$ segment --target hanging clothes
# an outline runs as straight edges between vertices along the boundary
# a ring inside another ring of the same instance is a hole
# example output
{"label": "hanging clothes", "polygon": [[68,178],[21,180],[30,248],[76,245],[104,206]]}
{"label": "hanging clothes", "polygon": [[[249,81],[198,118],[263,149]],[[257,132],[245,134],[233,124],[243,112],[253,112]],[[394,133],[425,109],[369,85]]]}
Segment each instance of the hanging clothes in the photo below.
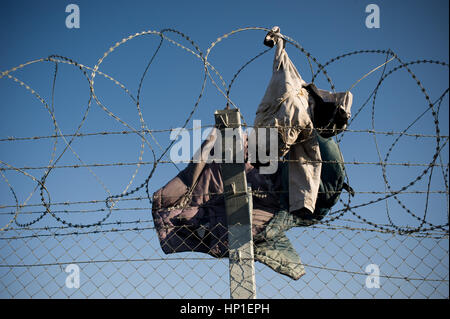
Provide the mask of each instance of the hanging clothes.
{"label": "hanging clothes", "polygon": [[[278,272],[296,280],[306,273],[297,253],[285,233],[289,228],[310,225],[323,218],[337,201],[342,189],[352,190],[345,182],[345,172],[339,147],[329,136],[334,136],[346,128],[353,96],[349,92],[333,93],[321,90],[303,80],[285,50],[285,43],[277,26],[265,38],[265,44],[277,47],[275,53],[272,77],[256,114],[255,127],[277,127],[279,139],[279,156],[289,156],[289,164],[279,162],[277,171],[272,174],[260,174],[259,170],[249,163],[244,164],[248,184],[252,186],[252,230],[254,242],[254,258]],[[189,251],[206,253],[219,258],[228,256],[228,229],[223,192],[223,183],[219,164],[206,162],[217,138],[212,133],[201,147],[201,162],[192,162],[181,172],[164,186],[153,194],[152,215],[162,249],[166,254]],[[312,219],[306,220],[291,212],[307,209]],[[322,156],[331,163],[321,163]],[[317,197],[320,188],[322,196]],[[288,188],[288,197],[284,194]]]}
{"label": "hanging clothes", "polygon": [[320,183],[322,162],[317,133],[326,138],[332,136],[344,130],[350,117],[350,110],[352,102],[352,94],[349,92],[333,93],[317,89],[314,84],[308,84],[303,80],[295,66],[290,59],[285,49],[285,41],[281,35],[279,27],[275,27],[266,35],[264,43],[269,46],[276,46],[272,71],[272,76],[263,98],[257,109],[254,124],[255,128],[260,127],[274,127],[278,129],[279,141],[279,156],[286,156],[289,161],[289,212],[308,211],[311,215],[314,211]]}
{"label": "hanging clothes", "polygon": [[279,28],[275,26],[266,37],[265,43],[273,42],[276,48],[273,64],[272,76],[263,98],[257,110],[254,124],[255,128],[260,127],[274,127],[278,128],[280,156],[284,156],[289,153],[289,211],[296,211],[305,208],[313,213],[320,183],[321,161],[320,150],[312,120],[313,116],[308,91],[303,87],[307,85],[290,59],[285,49],[285,41],[281,36]]}
{"label": "hanging clothes", "polygon": [[[153,194],[152,214],[156,230],[163,252],[167,254],[182,252],[202,252],[218,258],[228,257],[228,228],[223,191],[223,183],[219,163],[206,163],[216,136],[211,135],[202,146],[201,155],[202,162],[191,163],[164,186]],[[343,188],[349,190],[345,183],[345,171],[342,164],[343,160],[337,144],[330,138],[326,139],[319,137],[320,150],[324,159],[332,162],[323,164],[321,175],[321,193],[317,200],[316,210],[313,215],[317,220],[306,220],[288,212],[285,192],[289,174],[286,163],[278,162],[278,170],[273,174],[262,174],[249,163],[245,164],[247,182],[252,185],[252,231],[254,242],[254,258],[281,274],[296,280],[306,273],[300,258],[285,233],[289,228],[311,225],[325,217],[338,199]]]}
{"label": "hanging clothes", "polygon": [[[202,162],[191,163],[175,177],[164,186],[153,194],[152,214],[156,230],[163,252],[167,254],[182,252],[197,252],[206,253],[214,257],[221,258],[228,256],[228,228],[223,191],[223,183],[219,164],[206,162],[215,141],[215,136],[211,134],[202,146],[201,155]],[[247,182],[252,185],[252,189],[255,193],[252,199],[252,231],[254,238],[254,252],[255,260],[262,262],[276,271],[295,279],[299,279],[305,272],[299,256],[286,236],[284,231],[296,225],[294,217],[286,212],[280,211],[281,174],[262,175],[250,164],[246,162],[245,169]],[[281,173],[281,168],[276,171]]]}

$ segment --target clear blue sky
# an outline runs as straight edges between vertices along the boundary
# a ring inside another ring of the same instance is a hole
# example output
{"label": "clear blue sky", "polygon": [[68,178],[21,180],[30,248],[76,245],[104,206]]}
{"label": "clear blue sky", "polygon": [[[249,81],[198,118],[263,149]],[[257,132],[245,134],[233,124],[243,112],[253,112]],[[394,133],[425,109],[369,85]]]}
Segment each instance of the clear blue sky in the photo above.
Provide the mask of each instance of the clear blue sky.
{"label": "clear blue sky", "polygon": [[[421,59],[449,61],[449,1],[361,1],[357,0],[323,1],[88,1],[3,1],[0,5],[0,70],[4,71],[28,61],[56,54],[68,57],[92,68],[108,49],[123,38],[140,31],[173,28],[190,36],[204,52],[216,38],[237,28],[252,26],[269,28],[277,24],[283,33],[293,38],[322,63],[340,54],[363,49],[391,49],[405,62]],[[199,59],[165,41],[145,80],[141,95],[142,112],[149,129],[164,129],[182,126],[200,93],[203,77],[202,63]],[[371,102],[364,108],[349,128],[353,130],[402,131],[428,107],[424,96],[409,74],[403,68],[384,81],[377,96],[374,114]],[[0,85],[2,115],[0,119],[0,138],[53,135],[54,131],[51,119],[42,104],[26,90],[7,78],[2,78]],[[63,133],[73,134],[82,118],[89,98],[89,84],[80,71],[69,65],[59,65],[54,102],[56,119]],[[105,59],[99,69],[124,84],[135,97],[143,70],[159,42],[158,36],[149,35],[126,42]],[[140,154],[140,138],[133,134],[77,138],[72,145],[85,163],[137,162]],[[87,169],[54,169],[46,182],[53,202],[100,200],[107,198],[107,192]],[[209,62],[220,72],[227,84],[241,65],[263,50],[264,31],[245,31],[221,42],[211,51]],[[247,123],[251,124],[270,77],[273,52],[268,52],[245,69],[234,85],[230,98],[240,109]],[[16,167],[47,165],[52,153],[53,139],[34,141],[0,142],[0,159]],[[367,54],[345,58],[333,64],[327,69],[338,91],[344,91],[367,72],[385,61],[386,55]],[[139,119],[135,104],[119,87],[97,74],[95,81],[96,94],[104,105],[130,125],[139,128]],[[434,138],[402,137],[389,156],[389,162],[430,163],[436,144]],[[340,145],[346,161],[379,162],[375,141],[371,133],[345,133]],[[12,74],[34,88],[50,105],[54,63],[44,62],[31,65]],[[355,210],[358,214],[376,223],[388,223],[387,209],[396,225],[419,225],[393,199]],[[381,167],[374,165],[347,165],[351,186],[359,192],[385,191]],[[434,102],[448,87],[448,68],[431,64],[411,66]],[[118,194],[125,189],[137,167],[92,168],[111,194]],[[207,125],[213,123],[213,111],[225,107],[225,101],[208,79],[204,96],[193,118]],[[127,130],[93,103],[81,132],[86,133],[106,131]],[[429,197],[427,221],[438,224],[448,223],[448,197],[444,194],[433,194]],[[392,188],[396,190],[412,181],[425,167],[388,166],[387,171]],[[302,258],[311,264],[330,265],[327,258],[315,259],[322,248],[319,242],[305,251],[299,229],[289,232]],[[375,87],[381,73],[380,69],[354,87],[353,113],[359,109]],[[257,280],[263,283],[260,288],[264,296],[276,297],[277,288],[267,283],[283,285],[287,280],[258,265]],[[144,236],[137,236],[138,255],[150,258],[154,255],[164,258],[152,231],[147,230]],[[4,171],[20,200],[24,202],[36,184],[17,172]],[[158,189],[178,172],[173,165],[160,164],[150,184],[150,194]],[[124,203],[121,207],[149,207],[148,213],[113,214],[107,221],[151,219],[149,203],[143,201],[138,203]],[[311,75],[305,55],[289,44],[287,50],[305,80],[310,81]],[[407,133],[435,135],[434,120],[428,111]],[[81,26],[78,30],[65,28],[66,7],[71,2],[80,6]],[[402,198],[408,207],[420,217],[425,211],[425,194],[404,194]],[[380,29],[365,28],[366,7],[370,2],[380,6]],[[439,114],[441,134],[448,136],[448,94],[444,100]],[[349,270],[364,271],[363,267],[374,259],[383,264],[384,259],[377,254],[365,257],[355,264],[348,264]],[[378,136],[377,143],[383,160],[396,136]],[[14,205],[14,198],[2,179],[0,185],[0,205]],[[68,220],[79,223],[95,222],[105,214],[77,215],[65,216]],[[437,167],[431,178],[431,190],[444,190],[441,168]],[[92,255],[61,256],[64,261],[109,258],[93,250]],[[403,296],[395,286],[384,292],[364,292],[362,296]],[[131,188],[145,180],[151,167],[147,165],[139,169]],[[1,263],[15,263],[7,252],[15,244],[0,246]],[[289,283],[293,288],[285,292],[285,296],[298,297],[304,283]],[[64,165],[80,163],[69,150],[57,164]],[[351,204],[363,203],[382,195],[358,194]],[[224,292],[205,296],[227,296],[226,278],[222,279],[216,289]],[[47,215],[35,227],[60,225]],[[169,144],[169,133],[160,133],[155,136],[163,147]],[[0,279],[4,284],[16,276],[1,268]],[[48,268],[61,286],[64,281],[64,272]],[[215,263],[218,275],[226,275],[226,260]],[[410,190],[427,191],[427,176]],[[174,267],[176,273],[190,273],[191,267],[182,264]],[[325,77],[319,76],[315,84],[322,88],[330,89]],[[309,269],[311,286],[321,287],[314,279],[315,269]],[[445,254],[435,258],[448,259],[448,240],[442,244]],[[448,166],[448,145],[442,152],[442,162]],[[153,161],[151,153],[146,145],[143,161]],[[190,44],[173,34],[168,36],[190,48]],[[0,227],[7,223],[11,215],[0,215]],[[30,174],[40,179],[44,170],[29,170]],[[41,203],[37,191],[27,203]],[[30,221],[34,215],[19,215],[19,222]],[[43,263],[46,259],[36,260],[27,255],[26,263]],[[448,260],[446,268],[436,274],[448,278]],[[65,290],[65,294],[80,297],[83,293]],[[338,248],[333,254],[339,260],[345,260]],[[65,148],[61,139],[57,146],[57,155]],[[388,263],[386,273],[399,275]],[[399,64],[394,61],[387,65],[387,72]],[[123,253],[121,258],[139,258],[132,254]],[[355,239],[357,245],[367,239],[363,236]],[[147,278],[150,287],[159,279]],[[159,146],[152,141],[152,147],[160,154]],[[211,276],[207,265],[200,270]],[[145,196],[144,189],[132,196]],[[103,202],[89,208],[103,208]],[[207,287],[195,293],[201,297]],[[70,208],[86,209],[86,204]],[[172,282],[177,282],[181,276],[173,276]],[[178,296],[168,289],[167,296]],[[313,288],[306,295],[315,296]],[[147,291],[147,296],[159,297]],[[1,208],[5,213],[12,208]],[[213,277],[207,286],[217,280]],[[151,264],[147,270],[155,271]],[[149,247],[144,244],[151,239]],[[320,239],[320,234],[311,238]],[[412,277],[421,277],[413,272]]]}

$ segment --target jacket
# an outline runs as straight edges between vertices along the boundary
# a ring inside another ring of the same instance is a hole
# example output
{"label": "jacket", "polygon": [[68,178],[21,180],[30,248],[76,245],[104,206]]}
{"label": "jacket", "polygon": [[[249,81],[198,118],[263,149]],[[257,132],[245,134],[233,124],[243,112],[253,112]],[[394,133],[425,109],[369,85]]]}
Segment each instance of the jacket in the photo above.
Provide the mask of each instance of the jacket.
{"label": "jacket", "polygon": [[[228,247],[227,222],[223,192],[223,184],[219,164],[205,162],[215,140],[215,136],[210,136],[202,148],[201,162],[191,163],[175,177],[164,186],[153,194],[152,213],[156,230],[163,252],[167,254],[188,251],[206,253],[214,257],[220,258],[228,256]],[[281,168],[273,175],[263,175],[250,164],[246,163],[245,168],[247,180],[255,194],[252,198],[253,202],[252,219],[252,231],[254,239],[254,258],[280,273],[298,280],[305,272],[299,256],[283,231],[295,226],[296,222],[292,215],[280,209],[280,194],[282,189]]]}
{"label": "jacket", "polygon": [[290,59],[285,49],[285,41],[280,33],[279,27],[275,27],[267,34],[264,44],[271,46],[276,46],[272,70],[272,76],[263,98],[258,107],[254,123],[255,128],[260,127],[276,127],[278,131],[280,156],[286,156],[289,161],[289,212],[300,211],[306,209],[313,215],[320,185],[321,167],[322,167],[319,143],[317,133],[326,138],[337,134],[345,128],[350,117],[350,110],[352,102],[352,94],[348,92],[333,93],[318,89],[312,84],[308,84],[303,80],[295,66]]}

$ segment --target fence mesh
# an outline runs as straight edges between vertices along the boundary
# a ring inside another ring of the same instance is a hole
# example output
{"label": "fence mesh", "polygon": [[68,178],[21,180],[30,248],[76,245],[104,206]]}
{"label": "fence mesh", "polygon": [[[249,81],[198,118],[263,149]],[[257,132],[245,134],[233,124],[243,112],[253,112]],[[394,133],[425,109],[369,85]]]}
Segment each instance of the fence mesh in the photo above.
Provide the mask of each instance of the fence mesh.
{"label": "fence mesh", "polygon": [[[201,253],[181,253],[165,255],[161,250],[151,221],[142,220],[138,223],[104,225],[84,231],[62,228],[57,230],[47,229],[16,229],[8,231],[1,240],[2,261],[0,271],[2,297],[29,298],[229,298],[228,258],[217,259]],[[288,235],[300,255],[307,273],[297,281],[279,274],[262,264],[256,263],[257,298],[448,298],[449,285],[448,280],[448,236],[441,232],[425,235],[401,235],[370,230],[361,226],[352,228],[345,226],[315,226],[289,230]],[[80,267],[80,287],[76,289],[66,287],[65,282],[68,275],[65,267],[74,263]],[[365,268],[371,264],[377,264],[380,270],[379,288],[367,288],[366,283],[369,274]]]}

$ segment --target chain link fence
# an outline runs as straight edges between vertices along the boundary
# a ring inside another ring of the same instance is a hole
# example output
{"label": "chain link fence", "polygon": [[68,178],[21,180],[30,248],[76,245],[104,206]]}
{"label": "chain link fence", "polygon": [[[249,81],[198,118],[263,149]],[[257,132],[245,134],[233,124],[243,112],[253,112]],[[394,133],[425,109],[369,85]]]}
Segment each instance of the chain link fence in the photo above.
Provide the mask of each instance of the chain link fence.
{"label": "chain link fence", "polygon": [[[151,220],[138,222],[114,223],[81,231],[68,228],[48,229],[44,228],[12,229],[2,235],[0,247],[1,253],[0,279],[2,298],[224,298],[229,298],[228,258],[217,259],[201,253],[181,253],[166,255],[162,252]],[[296,228],[289,231],[288,235],[302,259],[307,274],[296,281],[277,273],[260,263],[256,263],[257,298],[448,298],[449,285],[448,236],[445,232],[423,235],[418,234],[402,235],[371,230],[357,224],[352,227],[346,226],[312,226],[308,228]],[[80,288],[71,288],[65,283],[71,273],[65,271],[72,263],[79,267]],[[370,276],[373,271],[366,268],[373,263],[379,270],[379,286],[370,286]]]}

